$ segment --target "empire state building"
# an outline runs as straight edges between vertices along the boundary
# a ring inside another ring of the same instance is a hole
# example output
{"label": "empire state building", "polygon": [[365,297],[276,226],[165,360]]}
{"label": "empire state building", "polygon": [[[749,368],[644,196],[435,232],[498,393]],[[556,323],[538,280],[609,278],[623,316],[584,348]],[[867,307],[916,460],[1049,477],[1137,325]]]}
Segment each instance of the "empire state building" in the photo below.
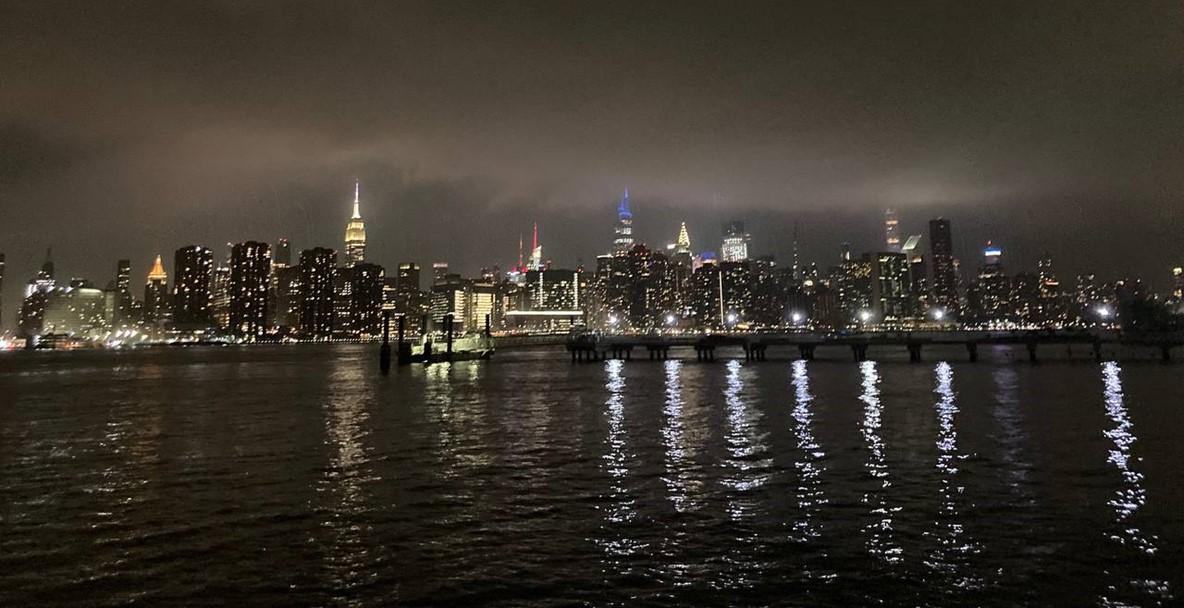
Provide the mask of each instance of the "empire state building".
{"label": "empire state building", "polygon": [[351,267],[364,261],[366,241],[365,226],[360,214],[360,184],[355,182],[355,197],[352,216],[346,227],[345,238],[345,249],[346,265]]}

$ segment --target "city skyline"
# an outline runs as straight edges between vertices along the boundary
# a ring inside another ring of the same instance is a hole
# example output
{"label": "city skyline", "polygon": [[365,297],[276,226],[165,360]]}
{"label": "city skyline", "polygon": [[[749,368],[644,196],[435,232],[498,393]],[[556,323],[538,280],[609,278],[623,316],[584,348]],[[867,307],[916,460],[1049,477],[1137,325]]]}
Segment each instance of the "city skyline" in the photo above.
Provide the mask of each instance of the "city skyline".
{"label": "city skyline", "polygon": [[0,25],[7,91],[0,103],[0,248],[8,257],[8,277],[35,273],[46,246],[56,246],[62,267],[87,277],[106,272],[99,260],[148,260],[187,241],[220,248],[222,243],[285,236],[301,244],[336,244],[342,192],[360,177],[371,195],[365,218],[376,234],[371,257],[386,262],[445,259],[470,274],[537,222],[548,236],[548,254],[572,266],[601,248],[593,236],[613,224],[602,208],[626,186],[632,190],[637,240],[660,245],[683,220],[699,234],[738,217],[750,226],[754,250],[789,259],[792,226],[800,223],[802,258],[828,260],[837,240],[863,248],[882,237],[872,216],[894,208],[907,231],[938,215],[955,219],[967,245],[995,239],[1025,268],[1047,250],[1070,272],[1134,273],[1164,290],[1163,268],[1184,258],[1180,132],[1179,90],[1180,7],[1174,2],[1092,6],[865,6],[843,9],[755,3],[738,11],[702,3],[664,12],[653,7],[477,6],[457,12],[430,5],[275,6],[145,5],[114,13],[48,2],[9,6]]}

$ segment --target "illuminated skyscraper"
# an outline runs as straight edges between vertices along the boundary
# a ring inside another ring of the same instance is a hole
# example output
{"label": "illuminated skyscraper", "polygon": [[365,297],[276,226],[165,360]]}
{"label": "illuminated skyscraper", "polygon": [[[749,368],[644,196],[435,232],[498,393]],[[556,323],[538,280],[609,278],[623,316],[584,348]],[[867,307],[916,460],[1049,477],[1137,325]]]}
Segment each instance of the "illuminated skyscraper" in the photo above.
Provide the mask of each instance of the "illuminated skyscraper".
{"label": "illuminated skyscraper", "polygon": [[899,232],[899,223],[896,211],[893,209],[886,209],[884,217],[886,252],[899,252],[901,249],[901,242]]}
{"label": "illuminated skyscraper", "polygon": [[634,240],[632,233],[632,215],[630,207],[630,201],[628,189],[626,189],[618,205],[617,211],[618,217],[617,224],[614,231],[615,235],[613,255],[626,255],[633,248]]}
{"label": "illuminated skyscraper", "polygon": [[366,236],[364,223],[360,214],[360,184],[356,182],[355,187],[355,198],[353,206],[353,213],[347,225],[345,237],[345,262],[347,267],[351,267],[356,264],[364,262],[365,258]]}
{"label": "illuminated skyscraper", "polygon": [[114,321],[117,326],[130,324],[133,322],[134,300],[131,291],[131,271],[130,260],[122,259],[117,262],[117,272],[115,283]]}
{"label": "illuminated skyscraper", "polygon": [[301,333],[305,338],[326,339],[332,337],[334,316],[334,280],[337,258],[335,250],[324,248],[314,248],[301,251],[299,264],[300,272],[300,287],[302,295],[300,322]]}
{"label": "illuminated skyscraper", "polygon": [[958,314],[959,302],[956,264],[953,255],[951,224],[949,220],[939,218],[929,221],[932,279],[933,305],[948,314],[953,315]]}
{"label": "illuminated skyscraper", "polygon": [[229,327],[231,331],[249,340],[257,339],[263,335],[267,327],[267,310],[268,290],[271,265],[271,252],[269,243],[247,241],[233,245],[231,259]]}
{"label": "illuminated skyscraper", "polygon": [[231,292],[230,288],[231,270],[229,264],[225,263],[214,268],[211,274],[210,293],[210,313],[215,326],[224,330],[229,329],[230,315]]}
{"label": "illuminated skyscraper", "polygon": [[147,276],[144,295],[144,323],[149,324],[160,324],[166,321],[170,315],[171,308],[168,297],[167,274],[163,266],[161,256],[157,255],[153,265]]}
{"label": "illuminated skyscraper", "polygon": [[213,268],[213,254],[211,249],[194,245],[178,249],[175,253],[174,265],[173,320],[176,326],[183,329],[204,329],[211,324],[210,306],[210,281]]}
{"label": "illuminated skyscraper", "polygon": [[747,260],[750,237],[745,231],[743,222],[735,220],[724,226],[724,234],[721,249],[721,262],[738,262]]}

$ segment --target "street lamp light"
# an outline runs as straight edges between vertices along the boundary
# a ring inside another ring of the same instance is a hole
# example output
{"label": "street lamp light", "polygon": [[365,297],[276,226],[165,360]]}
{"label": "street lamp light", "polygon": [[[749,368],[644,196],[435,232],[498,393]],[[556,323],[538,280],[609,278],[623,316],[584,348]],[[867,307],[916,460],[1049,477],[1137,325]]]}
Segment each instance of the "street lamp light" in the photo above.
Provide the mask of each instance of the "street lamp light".
{"label": "street lamp light", "polygon": [[945,311],[939,308],[934,310],[932,314],[934,319],[939,322],[943,320],[945,316]]}
{"label": "street lamp light", "polygon": [[1113,315],[1113,311],[1106,305],[1101,306],[1097,307],[1096,311],[1098,315],[1102,320],[1106,320],[1110,319]]}
{"label": "street lamp light", "polygon": [[864,309],[859,311],[859,319],[862,323],[866,323],[870,321],[872,317],[872,313],[868,310]]}
{"label": "street lamp light", "polygon": [[791,319],[793,324],[797,325],[801,323],[804,319],[804,315],[801,313],[796,311],[791,314]]}
{"label": "street lamp light", "polygon": [[731,326],[731,325],[735,325],[738,320],[738,316],[733,312],[729,312],[726,316],[726,323]]}
{"label": "street lamp light", "polygon": [[667,314],[665,317],[665,323],[669,326],[673,326],[677,321],[676,315],[671,314]]}

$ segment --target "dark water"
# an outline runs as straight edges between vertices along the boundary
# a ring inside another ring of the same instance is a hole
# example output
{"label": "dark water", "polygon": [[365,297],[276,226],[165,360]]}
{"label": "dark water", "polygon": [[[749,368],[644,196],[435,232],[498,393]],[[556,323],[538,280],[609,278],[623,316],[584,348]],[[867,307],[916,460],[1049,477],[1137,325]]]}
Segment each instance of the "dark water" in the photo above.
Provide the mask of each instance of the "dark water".
{"label": "dark water", "polygon": [[491,363],[417,366],[379,377],[372,346],[197,349],[122,353],[20,353],[0,357],[0,607],[46,604],[411,605],[980,605],[1179,605],[1184,594],[1184,366],[1141,362],[926,362],[618,362],[572,366],[557,352],[506,353]]}

